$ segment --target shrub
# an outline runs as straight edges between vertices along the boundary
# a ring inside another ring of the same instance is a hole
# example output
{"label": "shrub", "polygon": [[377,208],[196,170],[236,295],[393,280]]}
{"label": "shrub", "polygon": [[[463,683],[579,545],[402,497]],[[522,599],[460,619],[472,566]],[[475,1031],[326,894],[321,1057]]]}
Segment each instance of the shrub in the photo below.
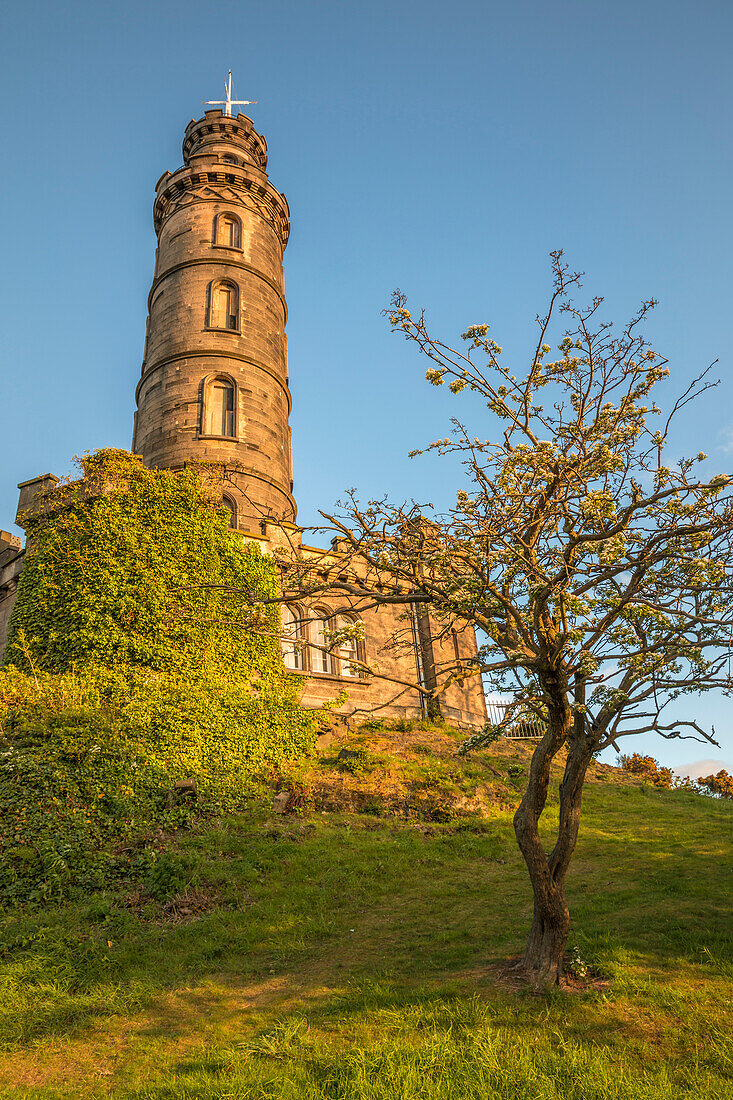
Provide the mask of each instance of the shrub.
{"label": "shrub", "polygon": [[697,779],[698,786],[711,794],[727,799],[733,799],[733,777],[724,768],[717,773]]}
{"label": "shrub", "polygon": [[662,766],[653,757],[636,753],[629,755],[620,755],[619,764],[623,770],[630,774],[636,775],[645,779],[655,786],[666,790],[673,789],[673,774],[671,769]]}
{"label": "shrub", "polygon": [[[311,749],[319,716],[297,706],[300,681],[284,668],[279,647],[278,606],[264,602],[278,593],[274,563],[228,528],[225,513],[207,498],[195,473],[146,470],[133,456],[118,452],[101,452],[84,460],[85,480],[46,494],[44,516],[28,521],[31,550],[21,577],[0,682],[0,813],[4,826],[0,838],[0,897],[41,901],[54,895],[99,888],[111,869],[113,844],[162,822],[173,828],[198,814],[238,808],[268,770]],[[172,785],[184,777],[196,780],[197,802],[168,804]]]}
{"label": "shrub", "polygon": [[460,756],[468,754],[471,750],[487,747],[501,738],[503,734],[503,728],[488,722],[480,730],[461,742],[456,753]]}
{"label": "shrub", "polygon": [[357,777],[369,774],[374,768],[378,762],[378,758],[365,749],[357,749],[355,750],[347,750],[348,756],[341,759],[337,759],[337,765],[338,769]]}
{"label": "shrub", "polygon": [[631,756],[619,756],[619,764],[624,770],[632,774],[639,775],[649,780],[653,785],[665,789],[673,789],[690,793],[712,795],[728,799],[733,798],[733,778],[724,768],[715,774],[693,780],[688,776],[680,778],[674,776],[671,769],[660,766],[658,762],[651,757],[633,753]]}
{"label": "shrub", "polygon": [[193,857],[170,851],[165,851],[159,854],[155,852],[150,862],[150,866],[144,878],[145,891],[153,898],[158,901],[164,902],[184,892],[191,884],[194,878],[196,862]]}

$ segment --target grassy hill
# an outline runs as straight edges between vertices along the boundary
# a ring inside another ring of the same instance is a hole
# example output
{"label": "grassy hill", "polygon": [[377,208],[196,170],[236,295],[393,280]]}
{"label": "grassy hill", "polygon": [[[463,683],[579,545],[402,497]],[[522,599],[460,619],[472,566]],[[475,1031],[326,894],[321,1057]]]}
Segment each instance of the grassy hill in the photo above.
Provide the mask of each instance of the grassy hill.
{"label": "grassy hill", "polygon": [[[454,757],[458,736],[445,729],[370,730],[338,740],[291,780],[304,807],[295,815],[277,816],[267,804],[252,804],[245,813],[169,835],[159,831],[130,843],[118,890],[42,911],[5,913],[0,922],[0,1095],[18,1097],[235,1098],[378,1100],[489,1098],[619,1100],[733,1097],[731,924],[732,806],[696,795],[653,790],[607,766],[596,766],[588,783],[581,837],[568,884],[579,977],[572,988],[536,998],[514,988],[505,961],[521,951],[531,912],[530,887],[511,832],[511,814],[529,757],[528,747],[502,741],[466,760]],[[346,744],[358,754],[339,764],[336,752]],[[593,969],[584,981],[582,960]]]}

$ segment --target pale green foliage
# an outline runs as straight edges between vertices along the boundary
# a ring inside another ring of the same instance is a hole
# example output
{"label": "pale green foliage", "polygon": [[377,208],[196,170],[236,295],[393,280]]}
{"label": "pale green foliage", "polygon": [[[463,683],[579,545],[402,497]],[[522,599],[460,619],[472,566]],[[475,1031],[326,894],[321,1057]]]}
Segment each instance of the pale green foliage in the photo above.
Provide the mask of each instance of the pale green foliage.
{"label": "pale green foliage", "polygon": [[[412,315],[400,291],[393,296],[389,322],[432,360],[426,378],[434,385],[446,384],[459,399],[478,398],[486,422],[479,437],[455,418],[452,436],[434,441],[427,449],[459,457],[467,477],[448,513],[375,499],[363,506],[351,492],[343,515],[327,517],[354,561],[353,580],[343,555],[338,578],[328,577],[323,587],[347,593],[355,610],[388,604],[427,610],[442,646],[421,689],[430,709],[448,688],[481,675],[487,688],[514,696],[499,723],[504,730],[518,714],[539,733],[531,767],[513,825],[535,892],[533,922],[523,962],[535,989],[560,979],[570,920],[564,884],[578,836],[583,785],[591,758],[623,735],[648,732],[715,740],[696,720],[664,711],[681,696],[712,690],[733,691],[733,479],[724,474],[708,477],[699,469],[704,453],[667,465],[661,461],[675,415],[712,385],[703,370],[663,417],[651,393],[668,377],[667,360],[649,346],[640,325],[655,303],[647,300],[620,332],[598,318],[602,299],[577,309],[569,295],[581,278],[553,253],[554,286],[547,314],[537,318],[539,332],[524,364],[513,368],[485,324],[470,326],[463,335],[465,350],[454,349],[431,336],[423,314]],[[552,763],[563,750],[565,758],[556,840],[548,850],[538,827],[548,799]],[[447,652],[450,632],[473,626],[482,642],[475,657]],[[567,322],[565,332],[551,332],[559,311]]]}
{"label": "pale green foliage", "polygon": [[[567,720],[581,719],[586,735],[599,745],[623,733],[655,727],[674,735],[683,727],[659,719],[665,705],[682,694],[730,686],[728,656],[733,620],[730,577],[732,513],[729,476],[699,477],[704,452],[667,466],[661,460],[674,414],[710,385],[702,374],[663,417],[652,393],[668,375],[667,360],[645,342],[639,324],[655,303],[650,299],[619,334],[597,319],[600,298],[583,311],[572,306],[567,293],[579,281],[554,254],[555,288],[548,314],[539,320],[539,339],[524,371],[504,362],[486,324],[470,326],[462,335],[467,352],[453,349],[430,336],[423,315],[414,316],[398,291],[388,318],[433,361],[426,378],[436,386],[447,382],[454,395],[468,389],[481,398],[493,422],[482,439],[456,421],[453,437],[436,440],[428,449],[461,455],[470,478],[449,516],[412,513],[373,502],[364,510],[355,505],[346,523],[358,527],[360,553],[389,549],[393,582],[413,586],[441,619],[473,622],[485,637],[478,664],[494,689],[511,692],[544,719],[554,688]],[[551,350],[550,323],[558,304],[571,325]],[[707,736],[694,721],[687,727],[700,736]]]}

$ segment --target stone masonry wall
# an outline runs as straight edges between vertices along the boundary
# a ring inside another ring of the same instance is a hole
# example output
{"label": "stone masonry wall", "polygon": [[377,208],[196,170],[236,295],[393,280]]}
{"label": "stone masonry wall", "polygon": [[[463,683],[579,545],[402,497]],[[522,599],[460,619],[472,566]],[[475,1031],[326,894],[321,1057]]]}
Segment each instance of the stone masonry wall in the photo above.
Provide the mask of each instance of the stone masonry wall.
{"label": "stone masonry wall", "polygon": [[7,641],[9,622],[15,602],[18,579],[22,570],[23,560],[23,552],[20,538],[6,531],[0,531],[0,655]]}
{"label": "stone masonry wall", "polygon": [[[214,110],[188,127],[184,147],[184,168],[160,178],[154,215],[159,239],[153,284],[150,294],[146,341],[133,446],[148,465],[180,469],[187,462],[212,461],[227,466],[227,494],[236,506],[238,527],[256,532],[264,516],[293,521],[291,437],[288,420],[291,404],[288,382],[286,319],[282,259],[290,221],[285,200],[268,182],[264,141],[244,116],[229,120]],[[213,381],[226,379],[235,387],[234,429],[225,436],[208,432],[204,414]],[[222,281],[238,288],[235,328],[216,328],[211,311],[212,288]],[[241,228],[237,242],[223,243],[221,216],[234,214]]]}

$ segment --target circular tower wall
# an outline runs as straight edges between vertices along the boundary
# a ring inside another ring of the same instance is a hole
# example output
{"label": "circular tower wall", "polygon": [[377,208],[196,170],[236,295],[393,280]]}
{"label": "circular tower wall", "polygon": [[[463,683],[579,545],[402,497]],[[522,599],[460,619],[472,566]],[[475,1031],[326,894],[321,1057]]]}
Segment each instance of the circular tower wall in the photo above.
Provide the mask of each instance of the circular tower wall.
{"label": "circular tower wall", "polygon": [[257,531],[263,518],[294,521],[296,510],[293,494],[287,357],[286,318],[282,260],[290,226],[287,202],[270,183],[266,173],[266,144],[245,115],[230,118],[211,110],[202,119],[188,125],[183,145],[184,166],[174,173],[165,173],[157,185],[154,218],[158,241],[141,378],[138,387],[133,449],[149,466],[179,468],[188,463],[213,462],[225,469],[225,492],[234,509],[237,527]]}

